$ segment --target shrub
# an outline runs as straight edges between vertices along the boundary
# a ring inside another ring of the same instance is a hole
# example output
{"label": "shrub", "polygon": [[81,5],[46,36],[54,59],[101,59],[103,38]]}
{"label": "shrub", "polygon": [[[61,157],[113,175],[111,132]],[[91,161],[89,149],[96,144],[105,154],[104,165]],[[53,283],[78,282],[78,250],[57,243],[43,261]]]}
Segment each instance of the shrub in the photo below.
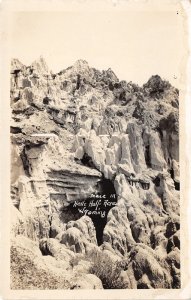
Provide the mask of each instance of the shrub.
{"label": "shrub", "polygon": [[95,251],[90,254],[89,255],[89,259],[91,259],[92,265],[90,268],[89,272],[92,274],[96,275],[102,282],[104,290],[105,289],[123,289],[128,288],[127,284],[120,278],[121,272],[124,268],[118,262],[114,263],[110,257],[102,252],[95,252]]}

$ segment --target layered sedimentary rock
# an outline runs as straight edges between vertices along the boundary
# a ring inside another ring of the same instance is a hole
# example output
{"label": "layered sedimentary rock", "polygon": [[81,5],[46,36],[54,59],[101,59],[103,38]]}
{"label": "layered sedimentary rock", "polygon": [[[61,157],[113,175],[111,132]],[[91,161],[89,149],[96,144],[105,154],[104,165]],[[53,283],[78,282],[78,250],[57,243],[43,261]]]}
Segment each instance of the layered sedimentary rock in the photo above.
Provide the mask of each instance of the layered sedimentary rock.
{"label": "layered sedimentary rock", "polygon": [[[44,60],[41,58],[30,66],[25,66],[14,58],[11,67],[11,106],[12,110],[11,131],[12,166],[11,177],[11,193],[13,217],[12,234],[21,244],[22,238],[32,240],[39,246],[43,255],[54,257],[53,266],[56,260],[66,261],[64,280],[76,275],[67,274],[67,264],[80,254],[85,261],[92,251],[106,253],[114,263],[118,261],[126,266],[120,269],[125,288],[178,288],[180,284],[179,193],[180,188],[179,173],[179,165],[178,90],[157,75],[150,78],[142,88],[131,82],[119,81],[112,70],[100,71],[90,67],[86,61],[80,60],[70,67],[55,74],[49,70]],[[78,278],[78,283],[71,286],[66,284],[66,288],[103,288],[98,279],[87,275],[87,268],[81,266],[85,278]],[[87,210],[74,208],[77,202],[84,206],[91,202],[93,194],[106,210],[104,217],[87,214]],[[113,199],[104,199],[104,195],[108,198],[112,193]],[[18,250],[18,255],[22,255],[22,251]],[[18,287],[18,281],[14,284]],[[82,284],[83,279],[86,284]]]}

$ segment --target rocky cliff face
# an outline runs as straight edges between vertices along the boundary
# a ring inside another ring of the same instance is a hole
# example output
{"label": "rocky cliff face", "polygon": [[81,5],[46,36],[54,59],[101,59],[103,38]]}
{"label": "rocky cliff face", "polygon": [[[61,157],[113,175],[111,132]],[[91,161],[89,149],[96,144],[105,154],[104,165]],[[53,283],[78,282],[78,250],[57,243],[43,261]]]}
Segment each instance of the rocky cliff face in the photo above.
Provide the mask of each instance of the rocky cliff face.
{"label": "rocky cliff face", "polygon": [[[59,276],[63,277],[58,288],[102,288],[102,284],[96,276],[88,274],[88,270],[85,266],[93,250],[108,256],[113,263],[121,263],[120,278],[126,288],[180,288],[179,192],[180,188],[179,175],[179,124],[178,117],[179,95],[178,90],[171,86],[169,82],[163,80],[157,75],[150,78],[142,88],[131,82],[119,81],[112,70],[100,71],[90,67],[86,61],[80,60],[67,69],[54,74],[49,70],[45,61],[41,58],[29,66],[25,66],[15,58],[11,65],[11,89],[10,93],[12,110],[11,129],[12,166],[11,175],[12,225],[12,237],[19,256],[26,256],[27,260],[28,243],[33,243],[37,252],[33,252],[44,267],[43,271],[46,277],[47,272],[56,274],[54,280]],[[19,273],[13,261],[12,284],[13,288],[20,288]],[[78,256],[78,266],[68,272],[71,259],[75,260]],[[38,282],[29,286],[26,273],[26,288],[41,288]],[[64,276],[57,267],[58,261],[65,271]],[[40,275],[42,271],[37,263],[34,268]],[[50,258],[47,266],[46,255]]]}

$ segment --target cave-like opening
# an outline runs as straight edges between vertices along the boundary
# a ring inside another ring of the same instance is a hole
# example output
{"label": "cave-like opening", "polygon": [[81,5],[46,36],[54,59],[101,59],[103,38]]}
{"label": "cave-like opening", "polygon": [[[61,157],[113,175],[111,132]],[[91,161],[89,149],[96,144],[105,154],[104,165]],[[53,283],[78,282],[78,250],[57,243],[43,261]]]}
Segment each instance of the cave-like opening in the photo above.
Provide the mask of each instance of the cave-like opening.
{"label": "cave-like opening", "polygon": [[[91,194],[88,198],[74,202],[64,209],[63,214],[63,218],[67,222],[72,220],[76,220],[85,215],[91,218],[95,228],[96,232],[96,236],[98,245],[101,245],[103,242],[103,233],[105,226],[107,222],[107,216],[110,209],[116,205],[117,201],[117,197],[114,186],[113,181],[104,178],[98,182],[96,188],[96,192]],[[86,205],[82,205],[83,202]]]}
{"label": "cave-like opening", "polygon": [[[99,196],[103,197],[101,200],[101,204],[99,207],[100,211],[101,211],[105,214],[97,215],[92,215],[91,218],[94,224],[96,230],[96,234],[98,245],[101,245],[103,242],[103,233],[105,226],[107,222],[107,216],[110,209],[115,206],[115,205],[117,201],[117,196],[115,190],[114,185],[112,181],[108,179],[102,179],[99,183],[99,189],[100,189],[99,193],[94,196]],[[94,199],[94,202],[96,202],[96,199]]]}

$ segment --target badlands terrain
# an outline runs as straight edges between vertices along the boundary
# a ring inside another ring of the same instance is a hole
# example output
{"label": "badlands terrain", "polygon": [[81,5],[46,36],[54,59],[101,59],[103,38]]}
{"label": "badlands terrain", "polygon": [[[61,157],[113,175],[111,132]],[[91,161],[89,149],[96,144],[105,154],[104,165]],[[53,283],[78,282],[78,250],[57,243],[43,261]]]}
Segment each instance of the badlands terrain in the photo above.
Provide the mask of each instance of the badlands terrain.
{"label": "badlands terrain", "polygon": [[11,151],[11,289],[139,289],[180,288],[179,187],[179,91],[157,75],[153,76],[141,87],[131,82],[120,81],[111,69],[100,71],[90,67],[86,61],[80,59],[72,66],[55,74],[50,70],[42,57],[29,66],[25,66],[17,59],[13,59],[11,65]]}

